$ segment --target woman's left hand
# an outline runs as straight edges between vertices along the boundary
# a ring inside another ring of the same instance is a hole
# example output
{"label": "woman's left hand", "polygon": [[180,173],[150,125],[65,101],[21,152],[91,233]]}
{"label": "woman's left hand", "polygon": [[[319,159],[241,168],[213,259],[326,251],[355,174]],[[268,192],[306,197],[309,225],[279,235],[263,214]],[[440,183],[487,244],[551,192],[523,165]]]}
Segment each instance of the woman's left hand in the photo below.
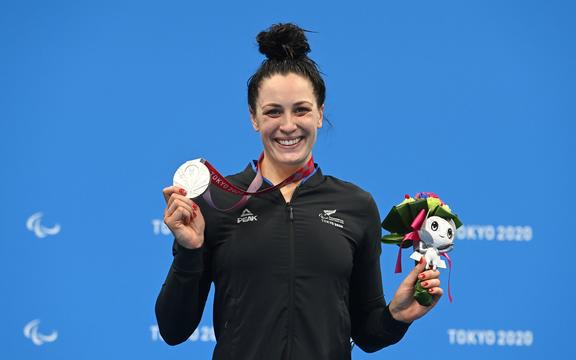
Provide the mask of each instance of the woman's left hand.
{"label": "woman's left hand", "polygon": [[[409,273],[400,285],[389,305],[389,309],[392,316],[396,320],[408,323],[420,318],[430,311],[437,303],[444,292],[440,286],[440,281],[439,277],[440,273],[438,270],[425,270],[425,262],[423,257],[422,261],[415,266],[413,270]],[[421,280],[421,285],[426,288],[433,298],[433,303],[429,306],[423,306],[418,303],[414,297],[414,289],[417,279]]]}

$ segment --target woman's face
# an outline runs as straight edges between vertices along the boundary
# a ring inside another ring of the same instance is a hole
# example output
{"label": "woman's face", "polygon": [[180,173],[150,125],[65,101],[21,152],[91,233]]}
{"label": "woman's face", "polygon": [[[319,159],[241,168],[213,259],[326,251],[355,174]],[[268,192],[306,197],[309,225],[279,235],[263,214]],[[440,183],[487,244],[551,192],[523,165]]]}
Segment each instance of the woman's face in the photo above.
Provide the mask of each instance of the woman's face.
{"label": "woman's face", "polygon": [[317,136],[317,129],[321,128],[323,115],[323,105],[319,108],[315,98],[311,81],[297,74],[290,73],[286,75],[277,74],[265,79],[261,82],[255,108],[251,112],[251,118],[254,129],[260,133],[264,147],[265,157],[273,166],[296,167],[305,163],[309,158]]}

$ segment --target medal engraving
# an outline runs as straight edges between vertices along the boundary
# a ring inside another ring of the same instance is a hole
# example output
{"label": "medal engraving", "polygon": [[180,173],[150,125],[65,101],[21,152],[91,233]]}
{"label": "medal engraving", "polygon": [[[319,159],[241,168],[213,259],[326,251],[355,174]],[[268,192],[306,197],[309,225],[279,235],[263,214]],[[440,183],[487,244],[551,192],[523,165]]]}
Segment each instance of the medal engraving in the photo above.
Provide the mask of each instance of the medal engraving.
{"label": "medal engraving", "polygon": [[173,185],[180,187],[186,190],[188,198],[193,199],[203,194],[210,184],[210,173],[207,167],[202,163],[200,159],[197,159],[188,161],[179,167],[174,175],[173,181]]}

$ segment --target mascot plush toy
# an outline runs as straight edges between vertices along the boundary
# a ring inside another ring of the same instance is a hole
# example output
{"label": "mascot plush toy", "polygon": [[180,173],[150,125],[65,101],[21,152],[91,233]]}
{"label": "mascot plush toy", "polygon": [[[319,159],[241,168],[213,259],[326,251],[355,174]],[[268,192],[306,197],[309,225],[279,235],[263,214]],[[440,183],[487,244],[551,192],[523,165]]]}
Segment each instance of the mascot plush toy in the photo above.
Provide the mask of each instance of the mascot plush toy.
{"label": "mascot plush toy", "polygon": [[[382,223],[382,227],[391,233],[383,236],[382,241],[387,244],[396,244],[400,246],[395,270],[397,273],[402,272],[401,259],[402,248],[413,246],[414,251],[410,257],[418,262],[424,257],[427,269],[447,268],[446,263],[441,257],[447,260],[449,269],[451,269],[451,260],[447,253],[453,249],[456,231],[462,224],[457,215],[453,213],[448,205],[441,201],[437,194],[426,192],[416,194],[413,198],[405,194],[405,200],[392,208]],[[432,297],[420,284],[419,279],[416,284],[414,297],[422,306],[429,306],[432,302]],[[449,279],[448,293],[451,302],[450,281]]]}

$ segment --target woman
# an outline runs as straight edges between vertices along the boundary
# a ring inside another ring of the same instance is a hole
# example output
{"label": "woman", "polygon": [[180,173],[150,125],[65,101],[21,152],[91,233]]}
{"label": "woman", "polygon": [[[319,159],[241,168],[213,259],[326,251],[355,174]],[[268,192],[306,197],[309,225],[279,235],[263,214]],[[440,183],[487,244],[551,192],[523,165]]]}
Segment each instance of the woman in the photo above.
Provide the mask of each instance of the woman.
{"label": "woman", "polygon": [[[196,328],[201,317],[211,283],[215,284],[214,325],[217,341],[213,359],[350,359],[351,339],[364,351],[373,352],[400,340],[411,322],[422,316],[433,307],[421,307],[413,298],[414,284],[418,277],[435,299],[434,306],[442,294],[438,271],[424,271],[424,264],[418,264],[400,286],[389,305],[385,303],[382,290],[380,267],[380,217],[372,196],[354,185],[324,174],[314,166],[312,173],[279,189],[250,199],[245,207],[229,213],[216,211],[201,199],[189,200],[183,188],[169,187],[163,190],[167,205],[163,219],[174,235],[174,261],[157,300],[156,313],[161,335],[168,344],[177,344],[186,340]],[[311,161],[313,147],[323,120],[325,86],[315,63],[306,55],[310,50],[303,30],[292,24],[279,24],[258,35],[260,50],[268,58],[248,82],[249,111],[254,129],[260,133],[264,149],[261,163],[249,165],[244,171],[228,178],[238,186],[246,189],[255,176],[257,165],[267,182],[262,188],[276,185]],[[222,204],[233,201],[226,193],[215,192],[215,203]]]}

